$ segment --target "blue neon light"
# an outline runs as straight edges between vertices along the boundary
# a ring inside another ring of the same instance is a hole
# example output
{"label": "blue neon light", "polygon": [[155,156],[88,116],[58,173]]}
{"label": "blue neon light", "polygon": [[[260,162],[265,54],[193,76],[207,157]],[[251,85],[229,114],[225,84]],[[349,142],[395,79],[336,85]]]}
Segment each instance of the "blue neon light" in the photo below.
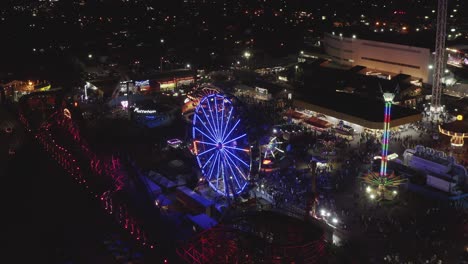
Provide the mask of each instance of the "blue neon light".
{"label": "blue neon light", "polygon": [[239,195],[246,188],[248,181],[248,176],[250,172],[250,156],[249,145],[247,139],[247,134],[243,133],[240,120],[235,114],[232,102],[222,94],[211,94],[202,99],[196,109],[193,121],[192,134],[197,156],[197,162],[202,171],[204,177],[208,182],[211,188],[222,195],[229,196]]}

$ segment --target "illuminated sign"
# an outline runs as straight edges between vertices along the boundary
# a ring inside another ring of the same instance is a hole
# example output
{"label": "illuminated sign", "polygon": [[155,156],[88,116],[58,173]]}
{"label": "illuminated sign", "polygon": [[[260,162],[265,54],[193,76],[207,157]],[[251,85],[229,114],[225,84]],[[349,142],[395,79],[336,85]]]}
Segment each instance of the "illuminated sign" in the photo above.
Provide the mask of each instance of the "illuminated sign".
{"label": "illuminated sign", "polygon": [[257,87],[255,87],[255,91],[262,94],[268,94],[268,90],[263,88]]}
{"label": "illuminated sign", "polygon": [[128,101],[121,101],[121,104],[123,108],[127,108],[128,106]]}
{"label": "illuminated sign", "polygon": [[183,142],[179,139],[171,139],[166,141],[168,142],[166,143],[171,144],[180,144]]}
{"label": "illuminated sign", "polygon": [[144,80],[146,81],[137,81],[135,82],[135,86],[148,86],[150,85],[149,80]]}
{"label": "illuminated sign", "polygon": [[156,110],[144,110],[137,108],[136,109],[135,107],[134,112],[141,114],[153,114],[157,112]]}
{"label": "illuminated sign", "polygon": [[160,85],[160,89],[163,90],[171,90],[175,88],[176,86],[176,82],[170,81],[172,82],[161,82]]}

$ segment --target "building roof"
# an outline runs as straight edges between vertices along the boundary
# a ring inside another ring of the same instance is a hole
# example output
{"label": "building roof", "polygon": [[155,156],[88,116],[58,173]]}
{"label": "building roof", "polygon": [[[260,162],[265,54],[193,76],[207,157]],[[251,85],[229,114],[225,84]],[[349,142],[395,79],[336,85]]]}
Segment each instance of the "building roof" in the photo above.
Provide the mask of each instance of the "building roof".
{"label": "building roof", "polygon": [[217,221],[205,214],[200,214],[198,215],[188,215],[188,218],[194,223],[204,230],[208,229],[217,225]]}
{"label": "building roof", "polygon": [[[315,94],[299,97],[295,99],[293,105],[296,107],[307,109],[340,119],[372,129],[382,129],[384,118],[384,108],[385,106],[383,101],[375,100],[345,93],[325,93],[321,94]],[[397,126],[418,121],[420,121],[422,117],[421,113],[415,110],[403,107],[397,105],[393,105],[391,119],[391,127]]]}
{"label": "building roof", "polygon": [[209,207],[213,205],[213,202],[209,200],[192,190],[184,186],[179,186],[181,187],[177,187],[177,191],[178,190],[184,193],[196,201],[201,205],[205,207]]}
{"label": "building roof", "polygon": [[357,27],[347,27],[343,28],[337,28],[328,33],[333,36],[332,32],[335,32],[335,37],[341,33],[343,37],[350,38],[354,35],[359,39],[383,42],[396,44],[423,48],[427,48],[431,50],[435,50],[435,32],[428,30],[417,32],[400,33],[395,31],[375,32],[367,28]]}
{"label": "building roof", "polygon": [[196,76],[196,71],[194,70],[188,70],[184,69],[182,70],[176,70],[160,72],[142,73],[135,74],[131,74],[130,78],[135,81],[148,80],[168,80],[176,78],[179,78],[192,77]]}

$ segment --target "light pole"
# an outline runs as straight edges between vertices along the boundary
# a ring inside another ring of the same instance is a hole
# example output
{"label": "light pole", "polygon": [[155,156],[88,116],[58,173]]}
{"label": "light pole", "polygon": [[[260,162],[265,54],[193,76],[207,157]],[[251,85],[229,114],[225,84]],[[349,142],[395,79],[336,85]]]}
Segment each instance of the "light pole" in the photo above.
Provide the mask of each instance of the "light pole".
{"label": "light pole", "polygon": [[[160,70],[162,73],[163,69],[163,62],[164,58],[165,57],[161,56],[160,61]],[[160,41],[162,49],[163,51],[164,49],[164,45],[165,41],[162,37],[160,40]]]}
{"label": "light pole", "polygon": [[127,107],[129,119],[131,119],[131,112],[130,105],[131,107],[130,100],[130,93],[129,95],[130,89],[130,83],[134,82],[130,80],[128,81],[126,81],[126,85],[127,99]]}
{"label": "light pole", "polygon": [[245,51],[243,55],[243,56],[247,61],[247,67],[251,66],[249,64],[249,60],[252,55],[249,51]]}

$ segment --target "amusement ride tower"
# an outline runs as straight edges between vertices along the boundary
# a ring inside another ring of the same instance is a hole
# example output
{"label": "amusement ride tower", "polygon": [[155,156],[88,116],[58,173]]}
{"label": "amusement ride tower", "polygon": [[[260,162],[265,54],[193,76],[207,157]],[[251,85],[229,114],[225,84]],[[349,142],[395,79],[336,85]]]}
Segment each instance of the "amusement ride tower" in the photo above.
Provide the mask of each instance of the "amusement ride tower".
{"label": "amusement ride tower", "polygon": [[441,79],[444,72],[445,64],[445,47],[446,35],[447,13],[447,6],[448,0],[438,0],[437,17],[437,22],[434,65],[432,94],[430,110],[434,120],[439,120],[439,115],[442,110],[441,100],[442,86]]}
{"label": "amusement ride tower", "polygon": [[388,155],[390,132],[391,112],[393,100],[397,91],[399,90],[398,85],[395,93],[387,92],[383,93],[383,97],[385,102],[384,125],[382,137],[381,165],[379,175],[376,172],[370,171],[362,177],[363,181],[367,184],[366,191],[370,199],[374,200],[392,200],[396,197],[398,186],[402,184],[405,180],[393,172],[390,174],[387,173]]}
{"label": "amusement ride tower", "polygon": [[393,100],[396,94],[387,92],[382,95],[383,96],[385,103],[384,125],[382,139],[381,165],[380,170],[380,177],[386,177],[387,175],[388,150],[390,133],[391,110]]}

